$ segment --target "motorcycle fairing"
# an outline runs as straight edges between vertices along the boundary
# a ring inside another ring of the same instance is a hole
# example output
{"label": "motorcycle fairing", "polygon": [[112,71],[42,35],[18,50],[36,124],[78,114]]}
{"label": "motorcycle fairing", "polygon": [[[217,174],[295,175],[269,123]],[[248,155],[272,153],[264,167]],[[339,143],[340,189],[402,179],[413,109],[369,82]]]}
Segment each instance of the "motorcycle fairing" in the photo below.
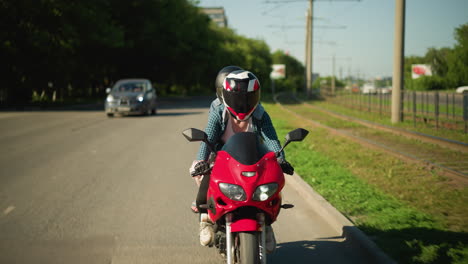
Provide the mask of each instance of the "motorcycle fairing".
{"label": "motorcycle fairing", "polygon": [[[235,210],[240,207],[255,207],[267,213],[272,222],[275,221],[280,209],[281,201],[280,192],[284,186],[285,182],[283,173],[278,163],[274,152],[268,152],[255,163],[251,165],[244,165],[232,157],[228,152],[223,150],[218,151],[214,166],[211,175],[210,184],[208,193],[209,195],[208,199],[214,199],[216,210],[209,210],[208,212],[212,221],[216,221],[225,214]],[[227,183],[242,186],[246,194],[246,201],[237,201],[231,200],[222,193],[219,188],[219,183]],[[257,201],[253,200],[253,194],[258,186],[270,183],[278,183],[278,188],[277,192],[265,201]],[[252,172],[256,172],[255,176],[249,177],[241,175],[244,171]],[[255,147],[251,145],[250,148]]]}

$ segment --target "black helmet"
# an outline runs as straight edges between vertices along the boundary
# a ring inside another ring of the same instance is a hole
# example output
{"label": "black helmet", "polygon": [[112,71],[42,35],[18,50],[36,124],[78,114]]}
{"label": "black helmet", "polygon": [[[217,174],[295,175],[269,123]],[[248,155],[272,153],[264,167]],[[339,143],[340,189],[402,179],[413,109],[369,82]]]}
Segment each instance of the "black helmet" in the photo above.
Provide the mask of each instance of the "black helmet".
{"label": "black helmet", "polygon": [[248,71],[242,70],[238,70],[232,72],[227,75],[223,82],[223,88],[222,92],[224,104],[231,114],[234,117],[238,120],[247,120],[256,108],[260,100],[260,82],[254,74]]}
{"label": "black helmet", "polygon": [[243,69],[237,66],[227,66],[223,68],[218,72],[215,83],[216,91],[217,96],[221,102],[223,101],[222,98],[223,82],[226,76],[230,73],[237,70],[241,70]]}

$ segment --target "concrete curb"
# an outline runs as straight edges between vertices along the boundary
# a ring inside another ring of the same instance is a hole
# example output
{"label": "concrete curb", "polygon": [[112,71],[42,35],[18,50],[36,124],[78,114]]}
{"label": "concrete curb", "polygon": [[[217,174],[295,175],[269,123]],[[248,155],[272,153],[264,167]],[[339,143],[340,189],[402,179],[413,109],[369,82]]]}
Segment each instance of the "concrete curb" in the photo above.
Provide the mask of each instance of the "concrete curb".
{"label": "concrete curb", "polygon": [[368,237],[349,220],[320,195],[307,183],[298,175],[295,173],[293,176],[285,175],[287,183],[297,191],[301,197],[311,205],[317,213],[326,219],[329,224],[349,242],[365,253],[371,263],[397,263],[388,256]]}

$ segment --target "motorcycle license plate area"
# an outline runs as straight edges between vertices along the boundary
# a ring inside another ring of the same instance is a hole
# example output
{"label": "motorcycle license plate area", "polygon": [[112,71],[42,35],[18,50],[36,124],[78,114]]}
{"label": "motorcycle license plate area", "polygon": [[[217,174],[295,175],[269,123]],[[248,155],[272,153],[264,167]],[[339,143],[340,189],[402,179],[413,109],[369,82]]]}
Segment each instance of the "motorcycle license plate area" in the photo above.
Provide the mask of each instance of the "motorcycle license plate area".
{"label": "motorcycle license plate area", "polygon": [[260,227],[260,226],[257,221],[258,220],[250,219],[239,219],[231,224],[231,231],[234,232],[259,231]]}
{"label": "motorcycle license plate area", "polygon": [[130,111],[130,107],[118,107],[118,111],[125,112],[129,112]]}

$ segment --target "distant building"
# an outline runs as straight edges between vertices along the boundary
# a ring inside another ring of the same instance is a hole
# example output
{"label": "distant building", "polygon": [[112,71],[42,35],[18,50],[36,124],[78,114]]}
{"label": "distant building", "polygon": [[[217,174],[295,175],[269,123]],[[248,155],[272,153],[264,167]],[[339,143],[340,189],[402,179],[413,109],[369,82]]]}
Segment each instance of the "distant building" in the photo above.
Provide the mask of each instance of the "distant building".
{"label": "distant building", "polygon": [[228,25],[227,20],[224,9],[223,7],[214,7],[210,8],[201,8],[202,12],[208,15],[212,21],[216,23],[219,27],[227,27]]}

